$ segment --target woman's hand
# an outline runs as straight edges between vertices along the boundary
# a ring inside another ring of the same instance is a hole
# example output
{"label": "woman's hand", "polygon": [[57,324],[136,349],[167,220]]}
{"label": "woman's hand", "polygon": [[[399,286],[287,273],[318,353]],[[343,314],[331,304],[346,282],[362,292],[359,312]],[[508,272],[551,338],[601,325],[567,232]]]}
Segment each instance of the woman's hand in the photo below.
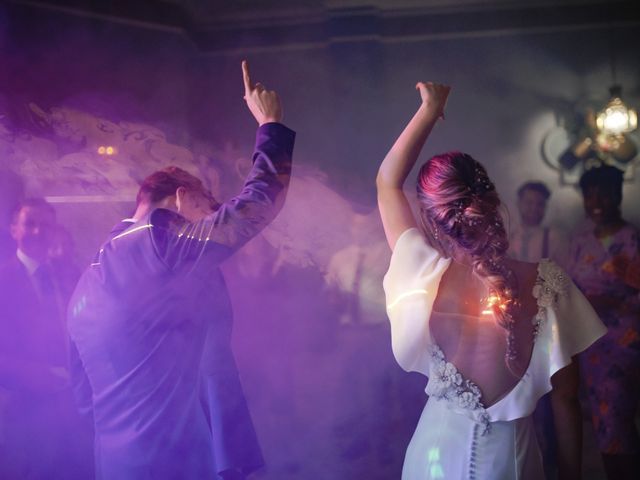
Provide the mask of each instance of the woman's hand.
{"label": "woman's hand", "polygon": [[408,201],[403,190],[403,185],[411,170],[414,166],[424,145],[439,117],[444,117],[444,110],[451,87],[431,82],[418,82],[416,88],[420,93],[423,102],[391,148],[380,166],[376,180],[378,195],[378,203],[387,240],[392,250],[400,235],[406,230],[417,225]]}
{"label": "woman's hand", "polygon": [[444,111],[451,88],[450,86],[431,82],[417,82],[416,88],[420,93],[423,105],[434,113],[435,113],[437,118],[444,118]]}

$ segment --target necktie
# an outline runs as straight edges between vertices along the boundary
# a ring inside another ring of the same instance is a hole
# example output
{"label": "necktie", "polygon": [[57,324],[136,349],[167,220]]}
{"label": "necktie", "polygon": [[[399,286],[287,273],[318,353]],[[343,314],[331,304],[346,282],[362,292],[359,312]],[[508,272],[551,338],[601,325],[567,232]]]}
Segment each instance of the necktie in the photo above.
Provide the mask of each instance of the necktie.
{"label": "necktie", "polygon": [[529,259],[529,245],[531,238],[531,236],[532,232],[530,232],[524,231],[522,235],[522,240],[520,256],[519,260],[524,261],[528,261]]}

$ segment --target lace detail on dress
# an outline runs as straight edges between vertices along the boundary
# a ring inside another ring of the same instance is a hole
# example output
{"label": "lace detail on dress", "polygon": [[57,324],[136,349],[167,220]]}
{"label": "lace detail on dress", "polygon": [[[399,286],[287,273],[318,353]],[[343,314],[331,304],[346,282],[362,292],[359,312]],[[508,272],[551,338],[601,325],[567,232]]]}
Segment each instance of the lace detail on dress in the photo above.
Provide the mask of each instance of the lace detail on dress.
{"label": "lace detail on dress", "polygon": [[474,421],[481,425],[482,429],[481,435],[484,435],[490,431],[490,418],[481,400],[481,392],[478,386],[472,382],[463,378],[454,365],[446,360],[443,352],[437,345],[433,344],[430,347],[430,354],[433,360],[433,369],[434,373],[429,379],[427,393],[434,398],[444,399],[450,402],[456,406],[470,412]]}
{"label": "lace detail on dress", "polygon": [[546,320],[547,314],[547,308],[553,306],[557,301],[560,296],[565,296],[568,294],[569,282],[567,275],[556,263],[548,259],[542,259],[538,265],[538,274],[532,294],[537,300],[538,310],[536,315],[532,321],[534,325],[534,337],[537,335],[542,325]]}

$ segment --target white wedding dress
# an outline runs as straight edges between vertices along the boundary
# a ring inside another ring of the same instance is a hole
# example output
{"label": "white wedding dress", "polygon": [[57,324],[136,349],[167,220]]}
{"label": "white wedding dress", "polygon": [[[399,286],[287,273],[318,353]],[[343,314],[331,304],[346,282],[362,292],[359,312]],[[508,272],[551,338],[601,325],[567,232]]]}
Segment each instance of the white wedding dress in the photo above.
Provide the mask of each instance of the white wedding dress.
{"label": "white wedding dress", "polygon": [[[429,378],[426,390],[429,397],[406,453],[402,475],[403,480],[447,479],[536,480],[544,479],[541,459],[531,421],[531,415],[539,398],[551,390],[550,376],[571,363],[571,357],[583,350],[605,333],[606,329],[584,297],[562,270],[552,262],[544,260],[538,265],[538,277],[532,295],[537,299],[538,311],[533,321],[537,333],[528,367],[522,378],[510,389],[487,408],[483,405],[482,385],[476,385],[471,378],[464,378],[456,366],[448,360],[439,345],[435,343],[429,324],[440,281],[451,262],[427,244],[420,231],[413,228],[404,232],[397,241],[384,283],[395,358],[403,369],[422,373]],[[465,322],[464,334],[474,336],[478,349],[457,353],[468,357],[465,365],[488,365],[485,359],[473,357],[482,354],[482,328],[495,328],[475,317],[470,319],[468,315],[448,314],[451,322]]]}

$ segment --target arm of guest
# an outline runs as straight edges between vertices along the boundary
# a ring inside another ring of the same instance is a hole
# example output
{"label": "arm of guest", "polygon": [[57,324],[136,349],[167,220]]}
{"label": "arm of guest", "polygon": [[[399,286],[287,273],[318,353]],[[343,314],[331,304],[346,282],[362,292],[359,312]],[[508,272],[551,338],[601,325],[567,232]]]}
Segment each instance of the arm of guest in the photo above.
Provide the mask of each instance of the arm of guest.
{"label": "arm of guest", "polygon": [[69,365],[72,389],[78,410],[82,415],[92,415],[93,407],[92,397],[93,393],[87,376],[77,350],[75,343],[69,338]]}
{"label": "arm of guest", "polygon": [[552,389],[551,399],[558,449],[558,478],[570,480],[576,480],[581,478],[581,466],[582,422],[578,397],[579,371],[577,360],[573,359],[572,363],[555,373],[551,378]]}
{"label": "arm of guest", "polygon": [[417,225],[408,201],[403,190],[404,182],[414,166],[425,143],[438,118],[444,115],[444,110],[450,87],[432,83],[420,83],[415,86],[420,93],[422,102],[418,110],[400,135],[384,159],[379,169],[376,181],[379,208],[387,240],[392,250],[401,234],[408,229]]}
{"label": "arm of guest", "polygon": [[64,374],[64,369],[57,369],[43,362],[35,361],[12,355],[0,354],[0,387],[10,391],[15,390],[27,390],[36,393],[44,393],[56,391],[68,386],[69,380],[68,375]]}

